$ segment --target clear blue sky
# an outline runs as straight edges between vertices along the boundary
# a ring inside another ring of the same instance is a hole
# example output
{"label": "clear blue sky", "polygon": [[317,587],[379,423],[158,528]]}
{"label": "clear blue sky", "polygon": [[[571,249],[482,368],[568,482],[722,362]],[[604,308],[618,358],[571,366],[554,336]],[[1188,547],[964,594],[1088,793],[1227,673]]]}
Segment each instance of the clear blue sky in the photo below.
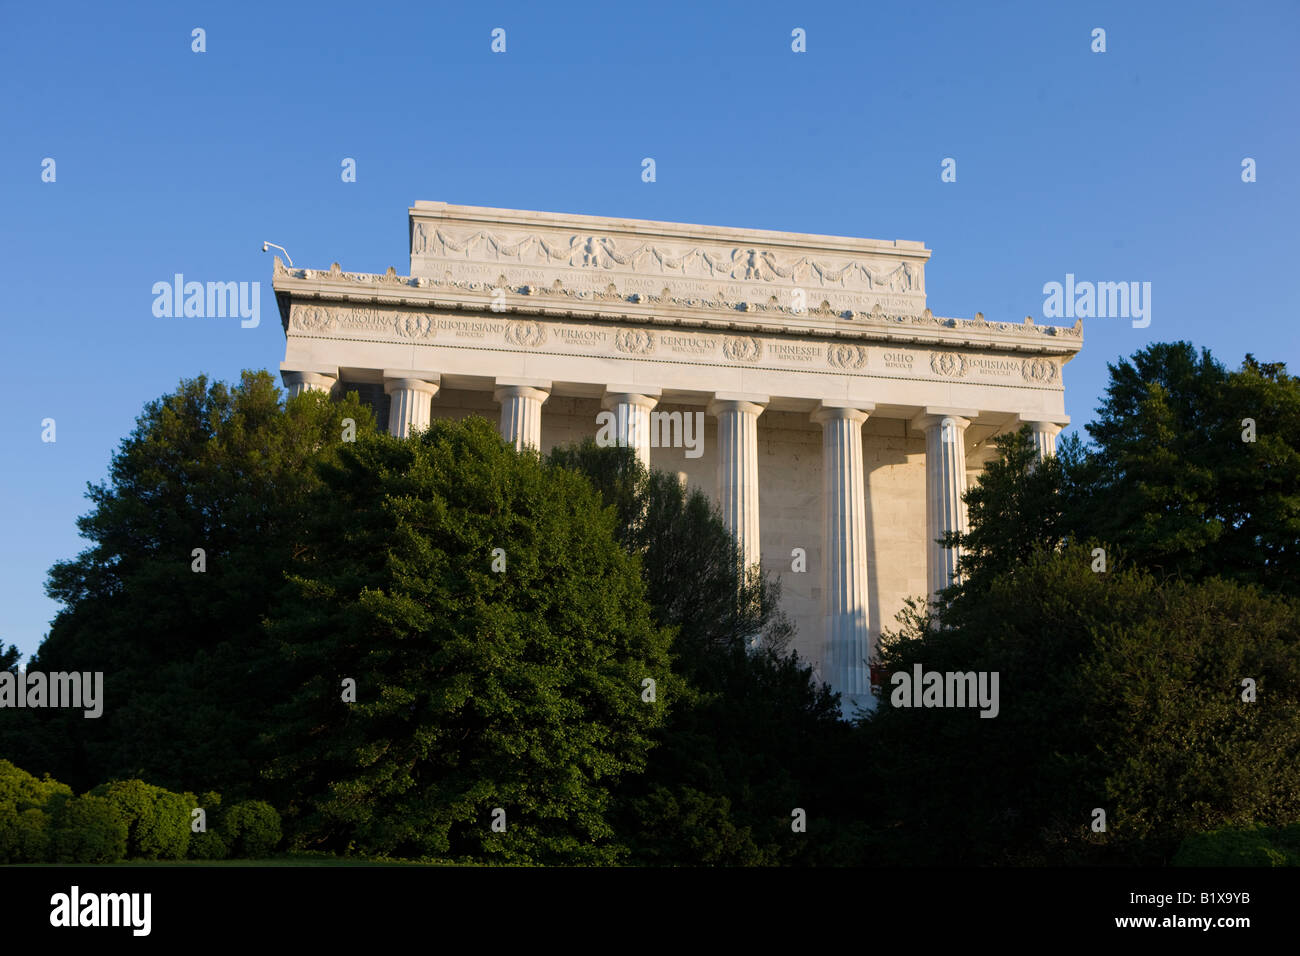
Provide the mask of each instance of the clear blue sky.
{"label": "clear blue sky", "polygon": [[[3,343],[0,496],[0,640],[33,652],[56,609],[42,592],[47,568],[85,546],[75,529],[87,481],[97,481],[145,403],[198,373],[233,380],[242,368],[277,368],[284,349],[262,239],[284,244],[298,265],[376,272],[408,266],[406,210],[414,199],[926,242],[933,251],[926,282],[935,314],[1019,321],[1042,313],[1045,281],[1151,281],[1152,323],[1142,330],[1119,318],[1086,322],[1084,352],[1065,369],[1069,415],[1088,422],[1106,381],[1106,363],[1157,340],[1191,339],[1234,367],[1246,351],[1299,368],[1297,268],[1300,6],[1293,2],[1219,3],[649,3],[303,4],[269,3],[7,4],[0,33],[0,261]],[[237,320],[154,318],[151,285],[178,272],[197,280],[262,282],[261,327],[243,330]],[[942,158],[957,159],[957,183],[940,182]],[[340,181],[342,158],[357,159],[358,182]],[[57,419],[57,442],[41,443],[41,419]],[[489,51],[492,28],[506,29],[506,54]],[[1258,182],[1241,182],[1242,158],[1257,160]],[[191,53],[192,28],[206,29],[207,53]],[[641,159],[656,159],[657,183],[641,182]],[[790,51],[793,28],[807,30],[807,53]],[[1107,53],[1090,52],[1094,27],[1106,29]],[[43,158],[56,159],[57,182],[41,182]]]}

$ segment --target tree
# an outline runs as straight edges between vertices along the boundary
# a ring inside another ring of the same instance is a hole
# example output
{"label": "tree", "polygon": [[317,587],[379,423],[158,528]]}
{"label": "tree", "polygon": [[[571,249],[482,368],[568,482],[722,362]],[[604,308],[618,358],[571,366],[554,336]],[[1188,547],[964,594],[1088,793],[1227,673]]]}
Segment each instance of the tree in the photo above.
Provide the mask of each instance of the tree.
{"label": "tree", "polygon": [[92,545],[74,559],[53,566],[46,592],[64,605],[29,666],[35,670],[104,672],[104,716],[86,721],[79,712],[43,711],[28,719],[0,714],[0,751],[39,771],[52,771],[81,790],[107,778],[147,777],[172,789],[215,785],[237,793],[256,778],[251,746],[262,729],[267,701],[287,691],[259,623],[299,544],[309,491],[318,483],[314,463],[331,458],[343,439],[343,419],[354,419],[359,437],[373,430],[373,416],[352,393],[339,403],[309,392],[282,404],[280,390],[266,372],[246,372],[235,388],[200,378],[184,381],[176,391],[149,404],[112,459],[108,481],[88,486],[93,508],[77,525]]}
{"label": "tree", "polygon": [[[1088,447],[1075,438],[1061,442],[1058,455],[1038,464],[1024,431],[995,439],[1002,453],[967,494],[969,529],[945,539],[963,548],[961,581],[948,590],[937,620],[916,608],[881,642],[887,671],[998,672],[1004,698],[998,718],[984,720],[965,710],[895,707],[887,684],[880,713],[866,728],[878,790],[887,794],[883,849],[899,861],[980,862],[1165,861],[1183,836],[1219,825],[1290,821],[1300,812],[1297,730],[1297,604],[1255,589],[1296,594],[1295,544],[1300,538],[1300,389],[1280,364],[1260,364],[1250,355],[1236,373],[1186,343],[1151,345],[1115,367]],[[1268,700],[1243,701],[1243,679],[1269,686]],[[1086,826],[1097,807],[1110,817],[1104,836]],[[1094,564],[1093,545],[1105,546],[1106,571]]]}
{"label": "tree", "polygon": [[1054,455],[1039,463],[1028,425],[1018,431],[997,436],[992,440],[999,453],[986,467],[964,498],[968,511],[968,532],[947,532],[944,537],[945,546],[960,548],[958,587],[974,592],[985,589],[990,581],[1022,565],[1039,552],[1055,550],[1070,534],[1065,522],[1065,497],[1062,493],[1066,478],[1061,459]]}
{"label": "tree", "polygon": [[[961,593],[944,609],[942,629],[909,625],[883,642],[882,658],[890,675],[869,732],[887,800],[885,819],[897,862],[976,863],[1166,862],[1184,836],[1218,826],[1255,821],[1277,824],[1300,818],[1300,604],[1223,580],[1162,582],[1147,571],[1122,567],[1095,574],[1087,550],[1069,545],[1058,552],[1040,552],[1010,572],[992,578],[981,594]],[[911,674],[918,663],[926,671],[999,673],[998,716],[982,719],[974,709],[906,706],[908,695],[896,700],[892,674]],[[1091,831],[1094,809],[1106,810],[1107,832]],[[1259,688],[1255,700],[1243,700],[1247,676]]]}
{"label": "tree", "polygon": [[1205,349],[1198,355],[1188,342],[1154,344],[1110,368],[1111,380],[1096,422],[1086,426],[1095,444],[1071,464],[1074,494],[1066,521],[1080,536],[1094,537],[1127,553],[1133,562],[1159,572],[1200,578],[1219,575],[1292,594],[1300,594],[1300,382],[1279,363],[1261,364],[1249,355],[1240,370],[1230,373]]}
{"label": "tree", "polygon": [[629,448],[599,448],[589,439],[581,445],[552,450],[551,462],[586,474],[618,517],[620,542],[639,558],[656,622],[675,631],[674,666],[683,676],[685,686],[658,737],[662,744],[651,753],[647,772],[621,786],[620,827],[640,862],[703,865],[747,865],[809,859],[835,842],[829,832],[814,840],[793,837],[790,810],[810,806],[818,822],[852,810],[841,798],[860,775],[848,762],[849,727],[839,719],[839,696],[813,678],[812,668],[786,649],[793,627],[779,607],[779,583],[756,572],[741,577],[737,545],[712,504],[699,490],[687,491],[671,473],[645,471]]}
{"label": "tree", "polygon": [[[472,417],[462,422],[439,421],[410,441],[375,434],[343,448],[338,463],[324,468],[305,545],[296,559],[292,584],[270,615],[269,631],[302,686],[275,718],[273,777],[295,822],[297,844],[385,854],[456,856],[516,862],[610,862],[622,853],[607,817],[611,790],[621,776],[643,770],[654,730],[678,690],[667,653],[671,634],[653,624],[637,564],[617,545],[614,518],[581,476],[505,445],[490,422]],[[646,677],[657,682],[656,701],[643,699]]]}
{"label": "tree", "polygon": [[764,647],[784,652],[795,630],[780,606],[780,589],[777,581],[754,572],[741,575],[738,548],[709,499],[698,489],[687,491],[673,474],[645,469],[630,448],[601,448],[590,437],[580,444],[555,447],[547,458],[552,465],[582,473],[599,492],[605,505],[615,509],[618,541],[639,559],[657,623],[677,630],[674,648],[685,677],[693,681],[695,669],[709,666],[714,659],[709,650],[724,650],[750,643],[758,634]]}

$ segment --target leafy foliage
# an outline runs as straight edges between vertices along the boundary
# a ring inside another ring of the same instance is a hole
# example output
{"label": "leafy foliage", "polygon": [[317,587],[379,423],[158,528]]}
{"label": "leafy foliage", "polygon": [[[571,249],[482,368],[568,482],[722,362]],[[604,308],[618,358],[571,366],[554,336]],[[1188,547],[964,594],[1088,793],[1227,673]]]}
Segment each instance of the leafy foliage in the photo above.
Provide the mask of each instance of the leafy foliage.
{"label": "leafy foliage", "polygon": [[[103,671],[106,706],[103,716],[90,722],[71,711],[0,712],[0,751],[25,765],[49,771],[81,788],[107,778],[141,776],[177,789],[200,782],[238,791],[256,781],[253,744],[265,723],[266,703],[285,692],[273,647],[269,649],[260,622],[300,542],[308,492],[319,483],[313,465],[334,455],[342,437],[342,419],[354,418],[359,436],[373,430],[372,414],[352,395],[339,403],[309,392],[283,404],[269,373],[246,373],[234,389],[199,377],[149,405],[112,460],[108,481],[88,488],[93,510],[77,523],[92,545],[74,560],[57,563],[49,575],[48,594],[65,605],[29,666],[36,671]],[[206,551],[206,571],[192,571],[194,548]]]}
{"label": "leafy foliage", "polygon": [[1202,866],[1217,867],[1236,866],[1291,867],[1300,866],[1300,822],[1281,827],[1269,827],[1262,825],[1239,828],[1223,828],[1202,834],[1193,834],[1184,840],[1173,860],[1175,866]]}
{"label": "leafy foliage", "polygon": [[247,801],[230,806],[222,816],[222,828],[224,840],[220,834],[214,834],[221,842],[219,847],[214,840],[204,847],[204,853],[216,853],[220,848],[232,856],[254,859],[268,856],[279,844],[282,838],[281,819],[279,813],[269,804],[264,801]]}
{"label": "leafy foliage", "polygon": [[[1077,534],[1106,542],[1127,553],[1132,561],[1155,572],[1200,578],[1217,575],[1291,594],[1300,594],[1300,379],[1287,374],[1282,363],[1261,363],[1248,355],[1239,370],[1230,373],[1205,349],[1198,355],[1188,342],[1154,344],[1110,368],[1111,380],[1096,421],[1086,427],[1095,444],[1073,459],[1068,523]],[[1244,440],[1248,418],[1254,422],[1255,441]]]}
{"label": "leafy foliage", "polygon": [[192,800],[140,780],[134,779],[103,784],[91,791],[91,795],[104,798],[116,816],[125,823],[127,831],[127,856],[144,859],[183,859],[189,847]]}
{"label": "leafy foliage", "polygon": [[[148,406],[79,524],[92,547],[50,571],[49,594],[65,604],[31,668],[105,672],[108,707],[98,721],[56,709],[0,711],[0,754],[83,787],[99,780],[143,776],[172,788],[216,785],[240,802],[223,810],[215,793],[202,796],[216,823],[205,835],[188,832],[194,798],[131,779],[83,795],[0,761],[0,861],[264,853],[282,839],[277,804],[292,847],[490,861],[729,865],[798,864],[1288,861],[1292,834],[1300,800],[1300,383],[1279,364],[1247,359],[1235,372],[1186,343],[1153,345],[1116,365],[1088,445],[1072,437],[1040,464],[1025,431],[996,439],[1002,453],[970,491],[960,579],[938,609],[913,604],[881,644],[886,669],[999,672],[1002,711],[991,721],[972,710],[895,708],[886,684],[879,713],[853,729],[839,719],[838,699],[787,646],[793,628],[780,610],[778,581],[740,570],[735,545],[706,497],[641,467],[630,450],[582,446],[518,455],[483,421],[443,422],[408,441],[381,435],[354,395],[338,403],[311,392],[285,403],[266,373],[247,373],[234,389],[197,379]],[[808,834],[791,833],[790,811],[807,810]],[[342,418],[356,420],[357,442],[341,443]],[[1092,547],[1105,547],[1108,571],[1093,572]],[[206,549],[207,571],[191,571],[193,548]],[[1106,833],[1088,827],[1097,807],[1107,810]],[[341,700],[343,679],[356,680],[356,704]],[[656,679],[656,702],[641,699],[644,677]],[[0,649],[0,667],[17,667],[17,649]],[[1257,701],[1241,699],[1245,677],[1256,681]],[[497,807],[507,814],[504,833],[490,826]]]}
{"label": "leafy foliage", "polygon": [[970,592],[981,592],[993,578],[1011,572],[1037,554],[1055,549],[1068,537],[1062,491],[1067,479],[1061,457],[1051,456],[1039,463],[1028,425],[1019,430],[994,437],[993,442],[1000,454],[988,463],[976,484],[967,491],[968,531],[964,533],[949,532],[944,539],[945,545],[961,547],[959,574]]}
{"label": "leafy foliage", "polygon": [[[1290,821],[1300,813],[1300,604],[1223,580],[1162,583],[1145,571],[1121,568],[1094,574],[1088,551],[1073,546],[1036,555],[1011,572],[991,579],[981,593],[963,592],[945,608],[941,628],[910,625],[884,643],[881,656],[888,671],[986,671],[999,673],[1000,714],[989,721],[970,709],[896,707],[888,690],[869,729],[880,756],[874,771],[889,785],[886,817],[900,862],[973,863],[1166,862],[1182,837],[1220,825]],[[1242,680],[1252,676],[1260,690],[1256,702],[1242,701]],[[1094,808],[1107,810],[1106,834],[1089,830]]]}
{"label": "leafy foliage", "polygon": [[128,825],[109,798],[84,793],[66,801],[56,813],[48,856],[51,862],[89,864],[116,862],[126,857],[128,850]]}
{"label": "leafy foliage", "polygon": [[618,539],[640,559],[656,623],[675,630],[674,658],[686,685],[662,730],[645,775],[628,780],[622,790],[620,828],[640,862],[709,865],[757,865],[803,859],[813,847],[828,846],[791,833],[790,812],[794,807],[813,806],[823,820],[845,807],[837,780],[857,776],[843,771],[849,729],[839,719],[839,698],[813,678],[811,668],[785,649],[794,628],[780,609],[778,583],[755,572],[741,577],[737,547],[713,506],[699,490],[686,491],[670,473],[645,472],[629,448],[599,448],[591,441],[551,452],[551,462],[585,473],[619,517]]}
{"label": "leafy foliage", "polygon": [[[613,512],[604,510],[586,481],[569,470],[545,467],[534,453],[517,454],[483,418],[438,423],[413,441],[375,435],[344,447],[337,465],[323,469],[323,487],[313,505],[314,520],[289,591],[271,615],[271,633],[303,685],[277,717],[273,773],[296,820],[297,844],[384,854],[455,855],[514,862],[598,862],[616,859],[621,851],[607,818],[611,788],[620,776],[643,770],[651,736],[677,691],[667,652],[671,635],[653,624],[637,564],[615,541]],[[646,676],[658,682],[658,704],[646,704],[639,695]],[[341,702],[343,680],[356,680],[357,703]],[[505,833],[490,826],[496,808],[506,810]],[[494,571],[495,548],[504,550],[504,570]]]}
{"label": "leafy foliage", "polygon": [[73,794],[70,788],[48,777],[40,780],[5,760],[0,760],[0,863],[38,862],[46,857],[50,835],[50,815],[58,810]]}

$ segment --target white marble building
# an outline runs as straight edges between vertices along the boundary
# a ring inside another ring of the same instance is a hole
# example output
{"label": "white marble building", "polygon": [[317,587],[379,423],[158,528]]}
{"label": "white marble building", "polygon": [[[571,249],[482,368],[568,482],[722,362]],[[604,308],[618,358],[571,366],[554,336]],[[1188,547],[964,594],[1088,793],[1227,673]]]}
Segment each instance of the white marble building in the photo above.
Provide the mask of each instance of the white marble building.
{"label": "white marble building", "polygon": [[[618,436],[654,468],[673,472],[712,495],[747,558],[782,578],[784,604],[800,630],[794,646],[852,704],[870,704],[868,661],[874,641],[910,596],[928,594],[951,581],[956,557],[933,540],[966,520],[960,496],[989,453],[992,435],[1030,423],[1043,453],[1051,453],[1065,417],[1062,368],[1082,346],[1082,328],[935,317],[926,306],[925,269],[930,253],[922,244],[416,202],[410,210],[410,271],[380,275],[275,266],[274,285],[287,341],[282,376],[287,389],[359,390],[398,435],[426,425],[433,418],[480,414],[498,421],[507,439],[543,449],[597,434],[612,412]],[[694,421],[703,412],[704,439],[692,447],[676,426]]]}

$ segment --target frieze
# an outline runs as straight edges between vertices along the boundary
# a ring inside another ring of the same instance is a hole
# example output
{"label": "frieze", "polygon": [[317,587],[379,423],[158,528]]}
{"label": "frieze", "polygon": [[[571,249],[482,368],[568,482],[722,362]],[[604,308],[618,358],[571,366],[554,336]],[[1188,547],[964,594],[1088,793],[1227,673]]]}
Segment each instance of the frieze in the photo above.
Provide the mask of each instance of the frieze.
{"label": "frieze", "polygon": [[411,255],[462,262],[505,262],[587,270],[600,270],[794,285],[806,284],[850,290],[923,293],[923,266],[918,263],[865,258],[822,258],[783,255],[774,251],[743,246],[707,245],[674,246],[595,235],[567,235],[532,232],[455,231],[424,222],[416,222],[412,234]]}
{"label": "frieze", "polygon": [[[312,335],[345,335],[352,330],[368,332],[391,341],[429,341],[443,333],[455,340],[475,340],[490,348],[493,342],[521,349],[542,350],[550,341],[552,354],[619,355],[631,357],[707,361],[721,358],[734,363],[792,368],[824,362],[822,367],[845,373],[906,374],[972,381],[1017,379],[1034,386],[1060,386],[1060,361],[1041,356],[1028,358],[940,349],[919,352],[912,350],[839,341],[824,343],[794,340],[778,336],[739,335],[715,332],[683,332],[549,322],[538,320],[455,318],[428,312],[364,307],[293,303],[290,322],[295,332]],[[928,357],[929,369],[922,373]]]}

